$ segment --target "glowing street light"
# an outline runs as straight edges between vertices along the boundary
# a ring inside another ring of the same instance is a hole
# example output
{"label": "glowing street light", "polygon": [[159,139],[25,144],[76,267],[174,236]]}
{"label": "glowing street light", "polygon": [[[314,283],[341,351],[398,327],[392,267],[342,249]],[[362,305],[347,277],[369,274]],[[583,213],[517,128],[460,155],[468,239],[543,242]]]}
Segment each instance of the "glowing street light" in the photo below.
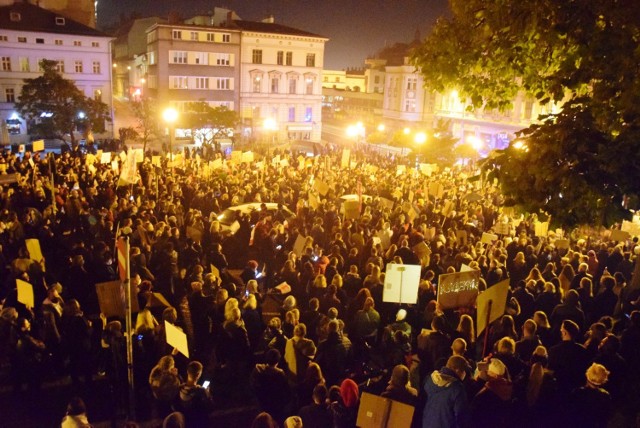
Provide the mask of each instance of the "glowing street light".
{"label": "glowing street light", "polygon": [[411,131],[412,130],[408,127],[406,127],[403,129],[403,133],[406,135],[409,135]]}
{"label": "glowing street light", "polygon": [[471,145],[472,146],[474,150],[478,151],[482,148],[483,144],[481,139],[474,135],[471,135],[466,138],[467,143]]}
{"label": "glowing street light", "polygon": [[386,128],[385,129],[385,125],[381,123],[377,126],[377,130],[380,132],[384,132]]}
{"label": "glowing street light", "polygon": [[523,140],[518,139],[513,142],[512,147],[518,150],[525,150],[528,148],[526,144]]}
{"label": "glowing street light", "polygon": [[414,137],[414,139],[415,143],[421,145],[425,143],[427,138],[427,137],[426,133],[422,132],[417,132]]}

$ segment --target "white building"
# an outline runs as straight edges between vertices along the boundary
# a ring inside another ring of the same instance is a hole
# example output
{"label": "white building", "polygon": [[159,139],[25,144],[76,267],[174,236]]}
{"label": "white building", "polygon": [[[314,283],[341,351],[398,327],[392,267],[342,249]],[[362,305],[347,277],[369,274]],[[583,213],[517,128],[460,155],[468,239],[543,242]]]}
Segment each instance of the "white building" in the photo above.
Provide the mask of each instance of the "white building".
{"label": "white building", "polygon": [[[28,3],[17,2],[14,4],[0,7],[0,120],[4,121],[9,129],[11,143],[21,143],[28,140],[27,125],[15,109],[15,103],[18,99],[25,79],[38,77],[40,73],[39,62],[44,59],[59,61],[59,69],[65,78],[74,81],[77,87],[84,92],[85,96],[100,99],[111,108],[112,104],[111,75],[112,70],[110,41],[113,39],[101,32],[60,15]],[[106,123],[107,131],[105,137],[114,135],[111,123]]]}
{"label": "white building", "polygon": [[273,23],[272,18],[266,22],[256,22],[240,20],[234,20],[234,25],[241,30],[240,115],[243,122],[243,134],[248,137],[266,140],[272,138],[278,140],[309,140],[318,142],[321,138],[322,116],[322,75],[324,55],[324,46],[328,39],[319,35]]}

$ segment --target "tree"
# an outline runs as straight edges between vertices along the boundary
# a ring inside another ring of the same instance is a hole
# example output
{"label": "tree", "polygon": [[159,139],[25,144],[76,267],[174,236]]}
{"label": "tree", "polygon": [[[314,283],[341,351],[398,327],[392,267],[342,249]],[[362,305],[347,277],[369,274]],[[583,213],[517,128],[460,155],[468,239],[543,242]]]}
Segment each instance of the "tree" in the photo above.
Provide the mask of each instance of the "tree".
{"label": "tree", "polygon": [[484,171],[499,179],[504,193],[510,201],[526,206],[532,211],[546,211],[562,224],[569,226],[582,223],[608,223],[630,214],[621,208],[622,200],[631,197],[636,200],[639,193],[640,165],[640,79],[636,78],[640,63],[640,3],[632,0],[579,0],[568,2],[559,0],[517,1],[450,0],[452,15],[448,18],[441,18],[423,44],[413,52],[412,60],[424,77],[426,86],[439,92],[456,88],[469,102],[469,109],[509,109],[517,95],[534,98],[541,104],[552,102],[562,104],[559,112],[542,118],[542,122],[521,132],[529,152],[511,147],[495,154],[484,163]]}
{"label": "tree", "polygon": [[39,63],[43,71],[42,75],[35,78],[25,79],[16,108],[30,123],[30,133],[63,139],[68,133],[73,149],[77,145],[74,132],[79,124],[83,124],[87,127],[87,131],[94,129],[98,131],[104,130],[104,122],[108,117],[108,108],[104,103],[86,97],[82,91],[78,89],[72,81],[64,78],[57,70],[57,61],[43,60]]}
{"label": "tree", "polygon": [[188,104],[189,111],[185,115],[185,124],[192,130],[192,134],[194,138],[201,140],[203,144],[213,144],[216,138],[227,137],[229,130],[233,130],[239,122],[238,114],[224,106],[211,107],[207,102],[203,101]]}
{"label": "tree", "polygon": [[143,143],[143,153],[146,153],[147,145],[150,139],[155,136],[156,137],[160,134],[159,127],[158,113],[155,104],[147,98],[144,97],[139,101],[134,102],[132,106],[137,122],[136,130]]}
{"label": "tree", "polygon": [[130,141],[129,140],[133,141],[137,139],[138,138],[138,134],[137,130],[133,127],[123,127],[119,128],[119,137],[123,144],[126,144],[126,141]]}

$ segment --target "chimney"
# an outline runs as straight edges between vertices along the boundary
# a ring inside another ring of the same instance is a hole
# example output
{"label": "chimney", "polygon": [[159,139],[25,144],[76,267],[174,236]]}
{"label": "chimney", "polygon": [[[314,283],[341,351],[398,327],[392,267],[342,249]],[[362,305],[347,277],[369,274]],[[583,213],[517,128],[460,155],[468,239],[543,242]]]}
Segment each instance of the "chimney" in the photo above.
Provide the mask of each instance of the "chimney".
{"label": "chimney", "polygon": [[264,23],[268,23],[272,24],[276,22],[275,21],[274,15],[270,15],[261,21]]}

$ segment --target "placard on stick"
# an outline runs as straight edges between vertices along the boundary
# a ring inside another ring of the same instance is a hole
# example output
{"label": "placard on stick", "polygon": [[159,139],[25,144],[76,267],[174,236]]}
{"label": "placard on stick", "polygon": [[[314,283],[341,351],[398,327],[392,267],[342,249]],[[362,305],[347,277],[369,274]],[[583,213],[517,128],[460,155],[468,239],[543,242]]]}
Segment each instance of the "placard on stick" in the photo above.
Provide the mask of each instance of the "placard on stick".
{"label": "placard on stick", "polygon": [[409,265],[395,264],[389,263],[386,267],[385,282],[383,292],[383,302],[415,304],[417,301],[421,270],[421,265]]}
{"label": "placard on stick", "polygon": [[478,288],[480,276],[480,271],[475,270],[466,272],[458,272],[450,274],[440,274],[438,284],[438,293],[437,300],[443,309],[454,309],[462,307],[472,307],[475,303],[476,298],[478,294]]}
{"label": "placard on stick", "polygon": [[610,237],[612,241],[625,241],[630,238],[631,234],[627,231],[620,230],[616,229],[612,229],[614,230],[611,230],[611,235]]}
{"label": "placard on stick", "polygon": [[477,298],[477,325],[476,336],[479,336],[486,327],[487,316],[489,309],[489,301],[491,301],[491,312],[489,318],[489,324],[499,318],[504,314],[509,290],[509,280],[505,280],[490,287],[485,291],[479,294]]}
{"label": "placard on stick", "polygon": [[483,244],[491,244],[495,241],[498,240],[498,236],[496,234],[486,233],[488,232],[483,232],[481,240],[482,245]]}
{"label": "placard on stick", "polygon": [[[126,315],[125,292],[125,288],[121,281],[117,280],[96,284],[96,292],[97,292],[100,311],[108,317],[117,317],[124,318]],[[130,299],[132,312],[138,312],[139,310],[137,295],[137,291],[135,287],[131,287]]]}
{"label": "placard on stick", "polygon": [[305,237],[300,234],[299,233],[294,244],[293,248],[293,252],[300,257],[301,256],[303,255],[305,247],[306,239],[306,237]]}
{"label": "placard on stick", "polygon": [[43,260],[43,256],[41,250],[40,244],[38,239],[26,239],[25,242],[31,260],[33,260],[39,263]]}
{"label": "placard on stick", "polygon": [[360,205],[358,201],[354,201],[345,201],[343,205],[344,207],[344,211],[345,219],[358,219],[360,216]]}
{"label": "placard on stick", "polygon": [[187,337],[185,333],[178,328],[172,324],[165,320],[166,341],[169,345],[174,347],[181,353],[189,359],[189,351]]}

